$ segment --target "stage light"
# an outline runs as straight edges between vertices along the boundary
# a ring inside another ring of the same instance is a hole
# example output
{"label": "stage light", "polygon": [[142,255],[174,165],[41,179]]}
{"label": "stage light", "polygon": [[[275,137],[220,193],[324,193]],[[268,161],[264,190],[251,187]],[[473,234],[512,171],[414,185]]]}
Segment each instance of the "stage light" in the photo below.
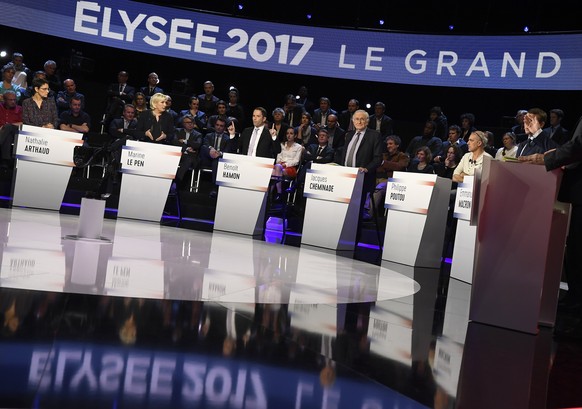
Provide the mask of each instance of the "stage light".
{"label": "stage light", "polygon": [[1,50],[3,51],[0,51],[0,58],[5,58],[7,56],[7,52],[5,50]]}
{"label": "stage light", "polygon": [[379,25],[383,26],[385,23],[386,22],[382,19],[379,20]]}
{"label": "stage light", "polygon": [[448,26],[449,31],[453,31],[454,29],[454,24],[453,26],[452,24]]}
{"label": "stage light", "polygon": [[372,106],[370,103],[366,103],[366,109],[370,109]]}
{"label": "stage light", "polygon": [[312,15],[311,14],[307,14],[306,17],[309,21],[312,17]]}
{"label": "stage light", "polygon": [[243,4],[238,4],[238,5],[237,7],[239,11],[242,11],[244,7]]}
{"label": "stage light", "polygon": [[523,31],[527,33],[528,31],[529,33],[529,27],[528,26],[524,26]]}

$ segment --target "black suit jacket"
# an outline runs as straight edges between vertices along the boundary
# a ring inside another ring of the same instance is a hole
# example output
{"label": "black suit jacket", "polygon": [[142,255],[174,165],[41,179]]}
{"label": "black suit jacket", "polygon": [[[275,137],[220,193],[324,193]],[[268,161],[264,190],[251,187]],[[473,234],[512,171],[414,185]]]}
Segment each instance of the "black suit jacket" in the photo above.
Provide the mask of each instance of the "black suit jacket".
{"label": "black suit jacket", "polygon": [[233,144],[239,142],[235,139],[230,139],[229,133],[223,133],[219,141],[218,146],[216,146],[215,141],[216,136],[214,132],[208,134],[204,137],[202,146],[201,151],[205,158],[212,160],[209,153],[211,147],[224,153],[228,153],[236,151],[237,148],[233,149]]}
{"label": "black suit jacket", "polygon": [[[359,167],[365,168],[368,170],[365,174],[364,181],[364,191],[373,189],[375,185],[376,169],[382,164],[382,139],[381,135],[378,131],[371,129],[366,129],[359,147],[356,153],[356,160],[355,167],[361,168]],[[356,135],[356,131],[348,131],[345,136],[345,144],[344,148],[339,156],[339,164],[343,166],[345,163],[347,151],[352,138]]]}
{"label": "black suit jacket", "polygon": [[555,131],[552,133],[551,127],[548,127],[543,130],[547,131],[551,138],[557,145],[561,145],[565,143],[570,139],[570,135],[568,131],[560,125],[560,126],[556,127]]}
{"label": "black suit jacket", "polygon": [[558,200],[576,205],[582,205],[582,116],[578,121],[571,139],[556,149],[556,150],[545,155],[544,158],[545,165],[547,170],[557,169],[562,166],[566,166],[561,185]]}
{"label": "black suit jacket", "polygon": [[325,146],[321,154],[319,160],[317,156],[317,152],[319,148],[319,144],[310,144],[306,149],[304,156],[304,161],[306,162],[311,161],[315,163],[329,163],[333,162],[334,158],[334,151],[332,147],[328,145]]}
{"label": "black suit jacket", "polygon": [[[381,119],[380,132],[383,138],[385,138],[389,135],[393,135],[393,122],[392,118],[384,114]],[[376,115],[371,115],[369,121],[368,128],[376,130]]]}
{"label": "black suit jacket", "polygon": [[[276,139],[273,141],[267,126],[266,123],[257,143],[256,154],[257,157],[271,158],[276,159],[278,153],[281,152],[281,143]],[[254,127],[248,127],[243,130],[238,143],[238,151],[240,154],[247,155]]]}
{"label": "black suit jacket", "polygon": [[125,89],[124,87],[123,95],[120,94],[119,89],[120,83],[113,83],[108,86],[107,92],[107,96],[109,100],[115,97],[120,99],[124,101],[124,103],[132,103],[135,95],[135,87],[126,84]]}
{"label": "black suit jacket", "polygon": [[[322,113],[321,109],[317,108],[314,112],[312,120],[314,124],[316,124],[320,125],[321,123],[322,116],[325,116],[326,120],[328,115],[333,114],[337,116],[338,115],[337,111],[334,110],[330,108],[326,113]],[[327,121],[325,123],[327,126]]]}
{"label": "black suit jacket", "polygon": [[184,144],[180,140],[186,140],[186,131],[182,128],[179,129],[176,129],[174,140],[172,142],[173,145],[180,146],[182,147],[182,152],[184,152],[187,147],[191,147],[195,151],[199,151],[203,141],[202,138],[202,134],[196,130],[192,130],[189,137]]}
{"label": "black suit jacket", "polygon": [[[131,121],[126,129],[124,129],[124,119],[122,118],[117,118],[112,120],[109,127],[108,132],[111,137],[115,139],[121,138],[127,136],[133,137],[134,135],[133,131],[137,128],[137,121],[135,118]],[[119,132],[119,128],[125,130],[123,132]]]}
{"label": "black suit jacket", "polygon": [[517,157],[531,155],[537,153],[544,153],[549,150],[557,147],[556,143],[550,138],[549,133],[545,130],[544,130],[531,142],[527,139],[519,144],[517,150]]}

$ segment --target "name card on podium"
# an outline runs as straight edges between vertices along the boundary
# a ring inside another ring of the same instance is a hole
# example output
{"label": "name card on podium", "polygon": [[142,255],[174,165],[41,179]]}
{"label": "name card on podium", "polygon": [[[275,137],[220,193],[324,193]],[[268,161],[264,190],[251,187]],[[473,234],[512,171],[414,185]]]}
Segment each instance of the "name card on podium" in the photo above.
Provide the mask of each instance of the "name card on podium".
{"label": "name card on podium", "polygon": [[473,183],[474,179],[473,176],[465,176],[462,182],[457,184],[457,190],[454,207],[454,211],[453,216],[458,219],[469,221],[471,220],[472,205],[473,195]]}
{"label": "name card on podium", "polygon": [[274,160],[270,158],[254,157],[229,153],[224,153],[222,158],[219,161],[216,181],[217,185],[266,192],[272,173],[274,164]]}
{"label": "name card on podium", "polygon": [[304,188],[304,197],[344,203],[350,203],[353,194],[354,186],[358,173],[358,169],[356,168],[328,165],[316,164],[312,164],[312,168],[307,170]]}
{"label": "name card on podium", "polygon": [[16,145],[17,170],[12,195],[12,205],[56,210],[60,209],[73,166],[74,148],[83,144],[82,134],[26,125],[23,125],[15,141]]}
{"label": "name card on podium", "polygon": [[170,179],[174,179],[181,154],[181,148],[177,146],[158,144],[129,140],[122,149],[121,162],[121,172],[124,173]]}
{"label": "name card on podium", "polygon": [[121,171],[124,175],[121,186],[118,209],[118,217],[155,221],[160,222],[170,188],[178,167],[181,155],[181,147],[168,145],[128,140],[122,151],[121,160]]}
{"label": "name card on podium", "polygon": [[23,125],[18,134],[16,150],[16,155],[17,159],[52,164],[74,167],[73,157],[74,147],[82,145],[82,134],[27,125]]}
{"label": "name card on podium", "polygon": [[[423,214],[427,214],[433,191],[435,185],[436,175],[429,175],[417,173],[407,173],[405,177],[396,176],[388,180],[385,203],[385,207],[389,209],[409,212]],[[401,172],[394,172],[396,174]]]}

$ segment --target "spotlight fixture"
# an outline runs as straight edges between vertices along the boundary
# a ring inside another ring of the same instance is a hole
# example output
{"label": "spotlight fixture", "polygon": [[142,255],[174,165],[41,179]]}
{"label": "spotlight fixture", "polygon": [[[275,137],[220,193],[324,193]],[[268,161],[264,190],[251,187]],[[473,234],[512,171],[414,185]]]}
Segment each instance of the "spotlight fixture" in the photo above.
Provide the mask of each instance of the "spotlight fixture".
{"label": "spotlight fixture", "polygon": [[5,50],[1,50],[3,51],[0,51],[0,58],[5,58],[7,56],[7,52]]}
{"label": "spotlight fixture", "polygon": [[529,33],[529,27],[528,26],[524,26],[523,31],[527,33],[528,31]]}
{"label": "spotlight fixture", "polygon": [[311,14],[307,14],[306,17],[309,21],[312,17],[312,15]]}
{"label": "spotlight fixture", "polygon": [[448,26],[449,31],[453,31],[454,29],[454,24],[453,26],[452,24]]}
{"label": "spotlight fixture", "polygon": [[239,11],[242,11],[244,7],[243,4],[238,4],[238,5],[237,7]]}
{"label": "spotlight fixture", "polygon": [[379,25],[383,26],[385,23],[386,22],[382,19],[379,20]]}

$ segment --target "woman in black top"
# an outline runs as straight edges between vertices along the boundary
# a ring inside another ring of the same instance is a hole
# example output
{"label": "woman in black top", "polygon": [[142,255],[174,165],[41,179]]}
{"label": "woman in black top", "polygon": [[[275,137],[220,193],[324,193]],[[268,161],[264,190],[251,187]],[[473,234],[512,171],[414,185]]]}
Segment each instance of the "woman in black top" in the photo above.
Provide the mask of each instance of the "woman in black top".
{"label": "woman in black top", "polygon": [[146,142],[163,143],[170,143],[174,138],[175,131],[173,118],[171,114],[165,111],[167,96],[161,93],[155,93],[150,100],[150,110],[145,111],[139,116],[135,134],[138,140]]}

